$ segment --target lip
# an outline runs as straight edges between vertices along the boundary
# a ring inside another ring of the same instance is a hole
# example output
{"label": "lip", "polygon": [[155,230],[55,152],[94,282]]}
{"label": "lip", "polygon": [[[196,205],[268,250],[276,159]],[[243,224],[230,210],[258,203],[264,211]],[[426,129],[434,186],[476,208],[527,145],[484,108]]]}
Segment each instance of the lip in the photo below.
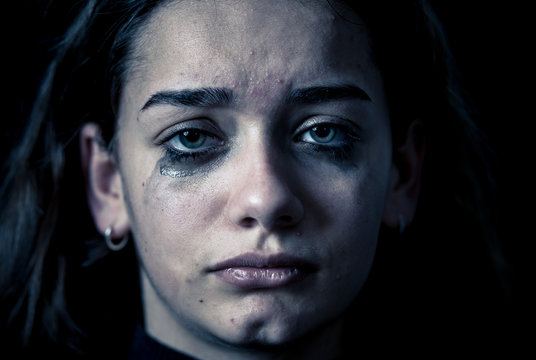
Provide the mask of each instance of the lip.
{"label": "lip", "polygon": [[281,287],[295,283],[302,280],[316,270],[315,266],[310,262],[305,259],[285,254],[278,254],[267,256],[251,253],[247,253],[226,260],[217,264],[209,269],[209,272],[215,274],[219,279],[228,284],[241,289],[264,289]]}

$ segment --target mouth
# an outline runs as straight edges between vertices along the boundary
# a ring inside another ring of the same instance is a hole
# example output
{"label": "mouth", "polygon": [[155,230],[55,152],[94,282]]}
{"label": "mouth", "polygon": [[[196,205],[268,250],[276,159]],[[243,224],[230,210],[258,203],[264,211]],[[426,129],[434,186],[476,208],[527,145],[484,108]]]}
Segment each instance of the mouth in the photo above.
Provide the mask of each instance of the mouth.
{"label": "mouth", "polygon": [[214,274],[222,281],[234,287],[247,290],[254,289],[265,289],[281,287],[301,281],[309,275],[316,271],[316,267],[310,262],[300,258],[284,254],[280,254],[268,256],[259,255],[254,253],[246,253],[219,263],[209,269],[209,272]]}

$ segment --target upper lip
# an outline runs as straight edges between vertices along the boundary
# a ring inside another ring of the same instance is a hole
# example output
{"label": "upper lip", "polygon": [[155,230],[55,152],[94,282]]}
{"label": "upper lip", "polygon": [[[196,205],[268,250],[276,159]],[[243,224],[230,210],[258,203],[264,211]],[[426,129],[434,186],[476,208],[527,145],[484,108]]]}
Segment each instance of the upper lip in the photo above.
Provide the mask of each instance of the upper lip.
{"label": "upper lip", "polygon": [[278,267],[299,268],[309,268],[313,269],[314,265],[309,261],[300,257],[298,257],[282,253],[281,254],[265,255],[254,253],[245,253],[232,258],[230,258],[218,263],[210,268],[209,271],[218,271],[230,268],[244,267],[259,268],[274,268]]}

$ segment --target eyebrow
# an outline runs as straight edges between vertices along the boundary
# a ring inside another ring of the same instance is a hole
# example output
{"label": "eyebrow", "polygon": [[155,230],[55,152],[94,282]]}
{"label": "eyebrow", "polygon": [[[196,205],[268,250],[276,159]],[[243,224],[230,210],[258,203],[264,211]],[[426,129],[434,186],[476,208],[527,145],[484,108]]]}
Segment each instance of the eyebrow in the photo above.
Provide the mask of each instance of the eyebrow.
{"label": "eyebrow", "polygon": [[154,105],[167,104],[177,106],[181,105],[185,106],[202,107],[224,106],[229,104],[233,98],[232,93],[229,89],[223,88],[202,88],[198,89],[168,90],[157,92],[151,96],[141,109],[143,111]]}
{"label": "eyebrow", "polygon": [[364,90],[357,86],[353,85],[336,85],[332,86],[316,86],[304,88],[300,88],[292,90],[287,98],[287,102],[293,104],[315,104],[325,102],[347,99],[357,99],[367,101],[372,101],[368,94]]}
{"label": "eyebrow", "polygon": [[[233,99],[233,95],[231,90],[226,88],[201,88],[197,89],[171,90],[160,91],[152,95],[140,110],[143,111],[153,106],[157,105],[166,104],[176,106],[209,107],[229,105]],[[367,101],[371,101],[371,99],[365,91],[359,87],[354,85],[334,85],[332,86],[315,86],[295,89],[291,91],[287,97],[286,102],[290,104],[315,104],[325,102],[347,99],[357,99]]]}

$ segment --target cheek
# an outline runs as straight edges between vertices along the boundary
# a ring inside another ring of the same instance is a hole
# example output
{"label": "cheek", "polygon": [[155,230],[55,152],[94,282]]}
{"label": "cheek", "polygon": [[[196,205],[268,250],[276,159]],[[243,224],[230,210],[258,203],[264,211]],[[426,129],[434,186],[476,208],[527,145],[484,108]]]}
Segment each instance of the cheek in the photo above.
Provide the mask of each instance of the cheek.
{"label": "cheek", "polygon": [[[374,257],[388,188],[388,166],[382,169],[372,168],[366,168],[366,164],[342,177],[337,181],[332,181],[323,187],[326,191],[317,191],[315,197],[311,202],[310,209],[322,205],[317,213],[319,217],[316,222],[329,231],[323,231],[324,238],[319,244],[328,247],[329,259],[332,266],[337,269],[334,273],[342,280],[361,283],[366,278]],[[316,188],[322,185],[316,184]]]}
{"label": "cheek", "polygon": [[138,186],[132,185],[129,189],[129,205],[132,230],[142,262],[146,263],[155,259],[164,262],[168,259],[172,259],[177,263],[184,263],[184,259],[196,259],[196,253],[199,249],[199,238],[206,229],[207,224],[212,224],[217,201],[206,181],[188,179],[178,179],[160,174],[160,165],[157,164],[149,177]]}
{"label": "cheek", "polygon": [[329,223],[339,232],[351,232],[356,235],[379,228],[387,193],[388,173],[387,169],[382,169],[381,174],[375,174],[372,169],[367,168],[366,164],[344,172],[340,171],[336,176],[335,171],[331,171],[328,176],[310,181],[306,187],[308,201],[307,208],[316,213],[318,217],[317,221],[323,223]]}

